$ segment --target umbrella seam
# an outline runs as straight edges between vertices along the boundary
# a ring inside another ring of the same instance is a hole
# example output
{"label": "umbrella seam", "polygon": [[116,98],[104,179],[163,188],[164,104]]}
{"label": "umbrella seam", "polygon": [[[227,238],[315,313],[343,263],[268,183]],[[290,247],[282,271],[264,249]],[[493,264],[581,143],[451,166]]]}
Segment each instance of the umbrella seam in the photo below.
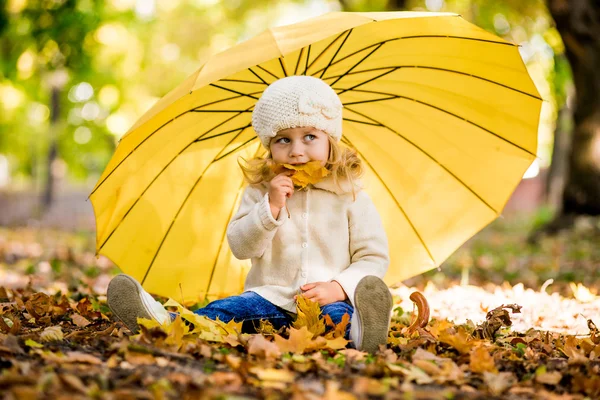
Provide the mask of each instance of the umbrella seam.
{"label": "umbrella seam", "polygon": [[[390,39],[375,43],[358,50],[353,53],[347,55],[332,63],[333,66],[338,63],[343,61],[348,58],[363,51],[367,50],[372,47],[382,44],[395,41],[407,39],[429,38],[452,39],[468,40],[479,41],[488,43],[506,45],[514,47],[519,47],[516,45],[511,43],[492,41],[490,40],[473,38],[457,36],[435,35],[416,35],[414,36],[410,36],[395,38]],[[319,70],[314,73],[318,73],[321,71]]]}
{"label": "umbrella seam", "polygon": [[348,143],[361,157],[364,161],[370,168],[373,172],[373,173],[385,188],[403,214],[420,241],[424,247],[432,262],[436,265],[436,262],[428,247],[409,217],[399,202],[385,183],[381,177],[376,171],[375,169],[363,155],[352,143],[346,135],[344,138]]}
{"label": "umbrella seam", "polygon": [[497,215],[500,215],[500,212],[496,211],[491,205],[472,189],[460,179],[452,172],[435,158],[419,146],[403,135],[386,125],[374,119],[354,110],[350,109],[349,110],[364,117],[372,120],[378,123],[383,127],[394,133],[406,141],[419,150],[437,164],[449,174],[453,177],[462,185],[472,193]]}
{"label": "umbrella seam", "polygon": [[[214,162],[214,158],[207,166],[191,188],[186,197],[183,201],[176,214],[173,218],[171,223],[164,236],[163,239],[158,247],[154,256],[143,278],[140,283],[143,285],[158,255],[172,228],[180,213],[183,209],[194,190],[204,175],[213,164]],[[235,137],[231,139],[227,145],[231,144],[233,141],[243,133],[245,129],[242,129]]]}
{"label": "umbrella seam", "polygon": [[353,30],[354,29],[349,29],[347,34],[333,56],[330,60],[329,63],[322,72],[320,76],[321,79],[329,67],[332,63],[335,58],[344,45],[351,34]]}
{"label": "umbrella seam", "polygon": [[144,143],[157,132],[163,128],[170,123],[184,115],[192,111],[198,112],[197,108],[215,104],[226,101],[235,99],[244,96],[237,96],[229,98],[223,99],[202,105],[197,107],[193,109],[187,110],[183,112],[177,116],[166,122],[145,138],[129,153],[118,163],[115,167],[96,187],[90,194],[88,197],[88,200],[113,173],[113,172],[117,170],[120,165],[127,160],[130,155],[134,152]]}
{"label": "umbrella seam", "polygon": [[[493,80],[476,75],[465,72],[443,68],[427,66],[415,65],[401,65],[399,66],[389,66],[360,71],[349,73],[345,73],[338,77],[345,77],[346,75],[350,75],[381,70],[386,69],[392,68],[393,70],[388,72],[393,72],[396,70],[405,68],[428,69],[447,72],[454,73],[467,76],[485,81],[514,91],[528,96],[538,100],[544,101],[542,98],[530,93],[512,87]],[[353,87],[354,88],[369,82],[373,80],[373,79],[370,80]],[[328,77],[330,79],[339,76]]]}
{"label": "umbrella seam", "polygon": [[[106,239],[98,249],[97,252],[99,252],[112,236],[116,230],[120,227],[121,224],[127,216],[135,206],[139,200],[159,177],[177,157],[190,147],[194,143],[208,133],[222,125],[224,123],[221,123],[203,134],[199,138],[194,141],[190,143],[179,152],[156,176],[148,185],[140,195],[139,194],[138,200],[135,201],[121,219]],[[239,128],[235,130],[241,130],[240,133],[249,126]],[[234,118],[235,116],[225,121],[227,122]]]}
{"label": "umbrella seam", "polygon": [[[396,97],[389,98],[370,100],[359,102],[344,104],[344,107],[348,108],[347,105],[381,101],[397,99],[399,98],[413,101],[420,104],[430,107],[454,117],[474,126],[508,143],[532,156],[536,157],[536,155],[531,152],[523,147],[480,125],[461,116],[444,109],[435,105],[427,103],[423,101],[417,99],[399,95],[394,96]],[[365,91],[368,92],[378,94],[383,94],[392,95],[390,94],[381,92]],[[356,112],[356,111],[347,108],[351,111]]]}

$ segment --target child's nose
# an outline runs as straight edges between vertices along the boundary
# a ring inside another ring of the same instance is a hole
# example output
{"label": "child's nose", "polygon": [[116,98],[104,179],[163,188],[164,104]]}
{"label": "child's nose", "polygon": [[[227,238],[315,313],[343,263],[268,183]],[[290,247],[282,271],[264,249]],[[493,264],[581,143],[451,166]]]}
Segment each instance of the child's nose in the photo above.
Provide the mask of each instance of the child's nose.
{"label": "child's nose", "polygon": [[291,148],[289,155],[291,157],[299,157],[303,156],[304,152],[304,151],[301,145],[293,145]]}

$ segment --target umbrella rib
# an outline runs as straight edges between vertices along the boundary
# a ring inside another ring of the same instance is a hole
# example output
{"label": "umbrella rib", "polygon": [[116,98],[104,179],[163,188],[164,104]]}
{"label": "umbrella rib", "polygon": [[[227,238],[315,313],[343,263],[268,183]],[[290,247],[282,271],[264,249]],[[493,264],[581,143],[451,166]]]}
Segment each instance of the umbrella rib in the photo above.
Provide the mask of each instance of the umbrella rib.
{"label": "umbrella rib", "polygon": [[[391,68],[392,70],[388,72],[393,72],[399,69],[409,68],[422,69],[427,69],[446,72],[458,74],[482,80],[511,90],[528,96],[538,100],[543,100],[541,97],[537,96],[490,79],[464,72],[443,68],[427,66],[415,65],[401,65],[399,66],[390,66],[365,70],[346,73],[342,75],[329,77],[330,78],[338,77],[340,78],[345,76],[350,75],[381,70],[386,70]],[[353,88],[360,86],[373,80],[372,78],[370,80],[355,86]],[[375,78],[375,79],[381,77],[379,76]]]}
{"label": "umbrella rib", "polygon": [[300,54],[299,54],[295,69],[294,70],[294,75],[296,75],[298,71],[299,66],[302,56],[304,52],[305,47],[302,47],[300,50]]}
{"label": "umbrella rib", "polygon": [[[216,256],[214,261],[213,266],[206,290],[207,296],[212,282],[221,251],[227,232],[227,228],[231,219],[233,216],[238,199],[242,193],[242,189],[245,185],[245,180],[242,178],[242,182],[238,191],[228,218],[225,226]],[[260,151],[260,145],[254,157],[256,158]]]}
{"label": "umbrella rib", "polygon": [[243,127],[234,129],[224,132],[217,134],[212,136],[206,137],[203,136],[193,141],[195,142],[199,142],[211,139],[222,136],[238,131],[238,130],[247,128],[251,126],[251,124],[249,124]]}
{"label": "umbrella rib", "polygon": [[381,125],[376,123],[372,123],[364,121],[356,120],[348,118],[343,118],[344,121],[352,122],[357,123],[365,124],[373,126],[381,127]]}
{"label": "umbrella rib", "polygon": [[427,245],[423,239],[407,214],[401,205],[385,182],[381,177],[376,171],[375,169],[364,156],[350,141],[346,135],[344,138],[357,152],[373,172],[377,178],[381,183],[392,198],[402,213],[420,241],[424,247],[427,253],[435,265],[435,260]]}
{"label": "umbrella rib", "polygon": [[192,110],[189,112],[202,113],[229,113],[233,112],[242,113],[250,113],[253,111],[251,110]]}
{"label": "umbrella rib", "polygon": [[268,83],[254,71],[253,72],[252,68],[248,68],[248,70],[264,83],[266,85],[268,85]]}
{"label": "umbrella rib", "polygon": [[309,67],[309,61],[312,44],[311,43],[308,47],[307,55],[305,65],[305,69],[302,75],[306,75],[306,73]]}
{"label": "umbrella rib", "polygon": [[230,79],[223,78],[223,79],[218,80],[221,82],[228,82],[245,83],[258,84],[265,85],[269,85],[265,82],[259,82],[246,80]]}
{"label": "umbrella rib", "polygon": [[[525,152],[530,155],[537,157],[537,156],[528,150],[521,146],[484,127],[459,115],[456,114],[437,106],[417,99],[399,95],[395,95],[388,93],[364,90],[355,90],[351,89],[352,91],[386,95],[393,97],[356,102],[343,104],[345,108],[348,105],[383,101],[397,99],[403,99],[410,100],[423,105],[437,110],[459,119],[488,133]],[[350,111],[357,112],[352,110]]]}
{"label": "umbrella rib", "polygon": [[322,72],[320,76],[321,80],[326,71],[332,63],[335,58],[346,42],[351,33],[352,33],[353,29],[349,29],[347,34],[333,56],[330,60],[328,64]]}
{"label": "umbrella rib", "polygon": [[[202,172],[194,184],[191,188],[186,197],[183,201],[177,212],[173,218],[161,242],[158,247],[152,260],[143,278],[140,283],[143,285],[158,255],[172,228],[180,213],[183,209],[187,201],[190,197],[192,193],[206,172],[214,162],[216,157],[207,165],[207,167]],[[232,143],[238,137],[243,133],[246,128],[244,128],[237,134],[233,137],[225,147]]]}
{"label": "umbrella rib", "polygon": [[384,43],[381,43],[374,49],[363,58],[354,65],[342,75],[337,78],[334,82],[329,85],[332,86],[345,76],[347,74],[359,65],[365,60],[373,54],[382,47]]}
{"label": "umbrella rib", "polygon": [[[174,157],[169,162],[153,179],[139,196],[138,198],[131,206],[123,216],[112,231],[104,241],[99,248],[97,252],[99,252],[108,241],[121,224],[125,219],[129,213],[135,206],[139,200],[147,191],[158,178],[171,164],[175,159],[192,145],[192,144],[202,140],[202,139],[206,134],[222,125],[222,123],[212,128],[206,132],[197,139],[191,142],[184,148]],[[225,133],[231,133],[240,130],[239,134],[245,129],[252,125],[247,125]],[[216,137],[221,135],[217,135],[206,138],[208,139]],[[225,121],[226,123],[235,117],[235,116]]]}
{"label": "umbrella rib", "polygon": [[384,76],[389,74],[394,71],[396,70],[392,69],[376,76],[371,78],[352,87],[347,89],[342,89],[342,91],[338,93],[338,96],[348,91],[354,90],[355,88],[366,84],[376,80]]}
{"label": "umbrella rib", "polygon": [[286,78],[288,75],[287,71],[286,70],[285,65],[284,65],[282,57],[279,57],[278,59],[283,73]]}
{"label": "umbrella rib", "polygon": [[497,211],[485,200],[471,188],[452,172],[435,158],[415,143],[403,135],[396,131],[390,127],[376,120],[361,113],[356,111],[349,108],[349,110],[355,113],[371,120],[379,124],[383,127],[394,133],[403,139],[417,149],[436,163],[449,174],[453,177],[462,185],[467,189],[480,200],[491,210],[497,215],[501,214]]}
{"label": "umbrella rib", "polygon": [[258,100],[258,97],[256,97],[250,94],[236,91],[235,90],[220,86],[213,83],[212,83],[208,85],[211,86],[224,90],[240,95],[240,97],[249,97],[253,99]]}
{"label": "umbrella rib", "polygon": [[276,79],[280,79],[281,78],[271,72],[267,70],[263,67],[260,65],[258,65],[256,66],[265,72],[272,76]]}
{"label": "umbrella rib", "polygon": [[[113,173],[118,169],[121,164],[127,160],[130,155],[134,152],[144,143],[157,132],[175,120],[188,113],[188,112],[196,110],[196,108],[194,109],[187,110],[176,116],[159,127],[145,138],[128,154],[118,163],[115,167],[97,186],[90,194],[88,197],[88,199],[94,194]],[[227,101],[238,98],[244,96],[236,96],[219,100],[198,106],[197,108],[205,107],[211,105]]]}
{"label": "umbrella rib", "polygon": [[[324,54],[330,47],[344,35],[347,31],[344,31],[339,35],[330,43],[327,46],[323,51],[319,53],[315,59],[307,66],[303,74],[301,75],[306,75],[308,69],[312,67]],[[310,53],[310,45],[309,47],[309,55]],[[307,65],[308,63],[308,56],[307,58]]]}
{"label": "umbrella rib", "polygon": [[[389,39],[380,42],[374,43],[345,56],[336,61],[331,64],[334,65],[352,56],[370,48],[384,43],[407,39],[424,38],[456,39],[478,41],[487,43],[505,45],[512,46],[516,46],[514,44],[483,39],[473,38],[457,36],[433,35],[417,35],[413,36],[409,36]],[[319,73],[322,70],[317,70],[315,74]]]}

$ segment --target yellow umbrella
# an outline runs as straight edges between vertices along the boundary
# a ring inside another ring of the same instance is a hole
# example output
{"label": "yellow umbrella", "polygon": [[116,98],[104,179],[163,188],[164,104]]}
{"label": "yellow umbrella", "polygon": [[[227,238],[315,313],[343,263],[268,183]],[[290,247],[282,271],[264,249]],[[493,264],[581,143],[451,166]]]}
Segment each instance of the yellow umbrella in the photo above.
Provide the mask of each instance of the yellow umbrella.
{"label": "yellow umbrella", "polygon": [[204,296],[224,296],[241,292],[250,261],[237,261],[231,254],[226,241],[226,226],[237,208],[244,184],[236,159],[265,154],[251,126],[251,112],[257,99],[270,82],[289,75],[313,75],[332,85],[344,104],[343,142],[357,149],[367,169],[363,182],[381,215],[390,241],[391,263],[385,279],[389,285],[436,267],[470,237],[496,218],[536,155],[537,129],[541,99],[520,58],[517,46],[484,31],[455,14],[415,12],[365,13],[334,12],[300,23],[269,30],[211,58],[180,85],[155,104],[122,138],[113,157],[90,195],[97,221],[97,252],[110,258],[125,272],[137,278],[149,292],[188,301]]}

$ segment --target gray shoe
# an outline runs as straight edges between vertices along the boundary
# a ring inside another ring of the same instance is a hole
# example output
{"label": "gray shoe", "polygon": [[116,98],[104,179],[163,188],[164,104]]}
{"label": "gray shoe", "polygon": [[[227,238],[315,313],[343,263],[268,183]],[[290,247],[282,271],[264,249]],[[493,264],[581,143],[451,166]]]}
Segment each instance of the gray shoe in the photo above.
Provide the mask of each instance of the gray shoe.
{"label": "gray shoe", "polygon": [[358,323],[356,335],[357,339],[356,343],[357,349],[371,353],[377,352],[380,344],[386,344],[389,331],[391,312],[393,304],[392,296],[387,285],[379,278],[375,276],[366,276],[360,280],[356,288],[354,296],[354,301]]}
{"label": "gray shoe", "polygon": [[162,323],[168,318],[168,313],[161,304],[152,298],[133,277],[125,274],[119,274],[110,281],[107,291],[107,302],[109,307],[115,316],[120,320],[134,333],[139,333],[139,327],[136,318],[141,318],[152,319]]}

